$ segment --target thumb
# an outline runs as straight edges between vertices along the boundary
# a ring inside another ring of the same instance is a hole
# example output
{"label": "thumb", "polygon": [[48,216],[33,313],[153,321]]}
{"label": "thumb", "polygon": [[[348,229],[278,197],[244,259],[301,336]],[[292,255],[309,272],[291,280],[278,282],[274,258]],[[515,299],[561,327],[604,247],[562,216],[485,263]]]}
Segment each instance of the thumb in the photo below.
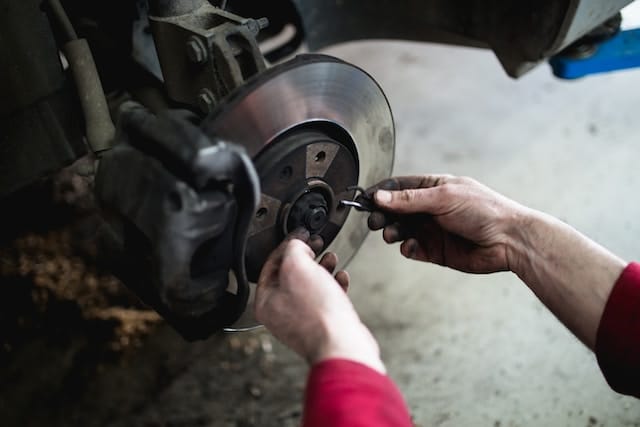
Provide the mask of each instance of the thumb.
{"label": "thumb", "polygon": [[375,193],[374,198],[377,205],[387,211],[404,214],[428,213],[426,214],[436,215],[443,211],[447,200],[447,192],[446,185],[430,188],[408,189],[398,191],[392,191],[380,190]]}

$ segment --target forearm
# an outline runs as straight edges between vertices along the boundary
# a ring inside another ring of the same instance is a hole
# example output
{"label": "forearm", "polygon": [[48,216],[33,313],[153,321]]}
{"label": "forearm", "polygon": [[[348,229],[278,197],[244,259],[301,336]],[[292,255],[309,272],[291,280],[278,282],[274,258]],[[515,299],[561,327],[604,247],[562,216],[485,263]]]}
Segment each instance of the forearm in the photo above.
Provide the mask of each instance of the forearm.
{"label": "forearm", "polygon": [[581,234],[570,226],[548,215],[532,210],[524,210],[515,223],[509,248],[510,267],[530,288],[538,297],[570,330],[590,348],[594,348],[599,323],[611,290],[627,264],[620,258]]}
{"label": "forearm", "polygon": [[316,351],[310,355],[309,362],[312,366],[325,361],[335,359],[343,359],[362,364],[384,375],[386,372],[386,368],[380,357],[380,350],[377,342],[366,326],[357,319],[344,319],[339,316],[332,316],[321,323],[320,339],[316,343]]}

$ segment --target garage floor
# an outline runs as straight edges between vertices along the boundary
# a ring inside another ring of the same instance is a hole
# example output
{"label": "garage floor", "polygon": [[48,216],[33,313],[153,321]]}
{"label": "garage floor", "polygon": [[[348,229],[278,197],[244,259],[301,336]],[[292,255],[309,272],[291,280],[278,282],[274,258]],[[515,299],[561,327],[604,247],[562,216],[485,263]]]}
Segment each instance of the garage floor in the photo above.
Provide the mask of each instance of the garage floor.
{"label": "garage floor", "polygon": [[[555,215],[629,260],[640,259],[638,190],[637,141],[640,125],[636,112],[640,98],[640,71],[590,78],[575,83],[555,80],[546,65],[517,81],[507,78],[490,52],[406,43],[368,43],[339,47],[329,51],[369,70],[387,92],[397,121],[397,144],[396,175],[441,172],[471,176],[525,204]],[[559,323],[513,274],[474,276],[403,260],[396,247],[386,247],[379,235],[373,235],[351,264],[353,298],[362,316],[379,340],[387,365],[407,399],[419,426],[525,426],[640,425],[640,406],[636,401],[618,396],[607,387],[593,355]]]}

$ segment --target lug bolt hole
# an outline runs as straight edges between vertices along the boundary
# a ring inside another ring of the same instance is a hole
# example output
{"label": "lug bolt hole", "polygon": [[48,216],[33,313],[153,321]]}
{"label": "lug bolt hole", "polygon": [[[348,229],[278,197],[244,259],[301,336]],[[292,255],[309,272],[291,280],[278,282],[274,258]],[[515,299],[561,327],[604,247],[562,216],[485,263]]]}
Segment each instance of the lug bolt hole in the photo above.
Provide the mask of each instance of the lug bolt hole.
{"label": "lug bolt hole", "polygon": [[257,211],[256,216],[257,219],[261,219],[265,217],[267,215],[268,211],[266,208],[262,208]]}
{"label": "lug bolt hole", "polygon": [[323,151],[322,151],[317,154],[316,153],[315,160],[317,162],[323,162],[326,158],[326,153]]}

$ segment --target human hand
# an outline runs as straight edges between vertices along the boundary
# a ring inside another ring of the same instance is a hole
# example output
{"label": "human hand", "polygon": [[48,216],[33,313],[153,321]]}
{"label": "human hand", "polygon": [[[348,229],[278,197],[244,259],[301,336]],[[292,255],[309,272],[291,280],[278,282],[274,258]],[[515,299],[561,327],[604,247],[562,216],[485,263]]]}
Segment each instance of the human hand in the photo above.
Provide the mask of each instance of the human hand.
{"label": "human hand", "polygon": [[332,274],[338,262],[336,254],[326,254],[318,264],[314,260],[315,254],[307,244],[309,237],[308,231],[294,233],[273,252],[263,268],[258,282],[255,305],[256,319],[270,330],[274,336],[312,364],[331,358],[350,359],[367,365],[381,372],[386,372],[380,359],[378,345],[368,329],[363,325],[345,292],[349,282],[349,275],[341,270],[334,278]]}
{"label": "human hand", "polygon": [[438,264],[471,273],[488,273],[510,270],[513,260],[512,249],[516,246],[520,226],[527,216],[528,209],[470,178],[445,175],[427,175],[393,178],[386,180],[366,191],[383,211],[371,214],[368,225],[373,231],[384,228],[383,237],[388,244],[402,241],[401,253],[408,258]]}

